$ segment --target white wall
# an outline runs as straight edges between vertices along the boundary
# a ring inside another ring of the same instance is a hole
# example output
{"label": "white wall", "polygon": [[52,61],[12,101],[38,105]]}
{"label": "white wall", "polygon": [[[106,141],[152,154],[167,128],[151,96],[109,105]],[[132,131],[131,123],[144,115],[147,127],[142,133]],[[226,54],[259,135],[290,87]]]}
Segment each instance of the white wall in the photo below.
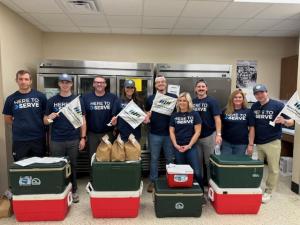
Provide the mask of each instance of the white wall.
{"label": "white wall", "polygon": [[[41,60],[42,56],[42,32],[7,8],[7,7],[0,3],[0,69],[0,99],[1,113],[3,106],[3,102],[6,97],[17,89],[17,86],[15,82],[15,74],[18,69],[26,69],[35,73],[36,71],[36,67]],[[0,121],[0,163],[1,167],[0,172],[0,193],[4,191],[7,187],[7,168],[11,160],[11,133],[10,128],[5,126],[2,115]]]}
{"label": "white wall", "polygon": [[[237,60],[257,60],[258,66],[258,82],[265,83],[269,88],[270,95],[279,98],[280,74],[281,57],[284,57],[298,54],[298,38],[255,38],[233,37],[209,37],[205,36],[201,37],[191,36],[152,36],[130,35],[108,35],[61,33],[45,33],[43,41],[43,57],[49,59],[70,59],[87,60],[120,61],[145,62],[178,63],[207,63],[228,64],[235,65]],[[234,70],[233,78],[234,82],[236,78]]]}

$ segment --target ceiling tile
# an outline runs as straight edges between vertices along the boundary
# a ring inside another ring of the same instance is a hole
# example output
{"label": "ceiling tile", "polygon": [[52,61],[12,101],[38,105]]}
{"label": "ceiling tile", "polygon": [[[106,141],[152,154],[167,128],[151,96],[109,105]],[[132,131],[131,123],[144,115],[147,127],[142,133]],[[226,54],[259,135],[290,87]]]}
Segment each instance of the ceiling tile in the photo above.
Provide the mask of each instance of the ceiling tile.
{"label": "ceiling tile", "polygon": [[174,29],[172,32],[173,35],[199,35],[201,30],[193,29]]}
{"label": "ceiling tile", "polygon": [[291,30],[293,31],[282,31],[284,30],[277,31],[273,31],[267,30],[269,31],[265,31],[258,34],[257,36],[261,36],[276,37],[295,37],[299,36],[299,31]]}
{"label": "ceiling tile", "polygon": [[142,34],[155,35],[167,35],[171,33],[171,29],[149,29],[145,28],[147,29],[142,29]]}
{"label": "ceiling tile", "polygon": [[47,26],[51,32],[80,32],[80,31],[77,27],[73,26]]}
{"label": "ceiling tile", "polygon": [[130,28],[137,27],[141,27],[142,23],[142,17],[140,16],[107,16],[108,22],[111,27],[132,27]]}
{"label": "ceiling tile", "polygon": [[46,14],[34,13],[30,15],[36,19],[36,20],[42,24],[46,25],[57,26],[73,26],[73,25],[70,19],[64,14]]}
{"label": "ceiling tile", "polygon": [[266,19],[281,19],[297,15],[299,12],[300,14],[300,5],[298,4],[274,4],[259,13],[255,18]]}
{"label": "ceiling tile", "polygon": [[242,25],[242,28],[248,30],[257,30],[261,29],[262,30],[267,29],[273,26],[281,21],[280,19],[252,19],[246,22]]}
{"label": "ceiling tile", "polygon": [[178,21],[176,25],[175,26],[176,29],[191,29],[196,28],[201,29],[199,28],[204,28],[213,20],[210,18],[191,18],[181,17]]}
{"label": "ceiling tile", "polygon": [[213,21],[213,22],[208,25],[207,29],[225,29],[234,29],[238,27],[243,23],[247,21],[246,19],[236,19],[222,18],[218,18]]}
{"label": "ceiling tile", "polygon": [[57,4],[55,0],[12,0],[17,6],[21,8],[26,12],[45,13],[61,13],[62,11],[60,7]]}
{"label": "ceiling tile", "polygon": [[5,5],[11,9],[16,12],[24,12],[24,10],[15,4],[15,3],[10,0],[2,0],[1,2]]}
{"label": "ceiling tile", "polygon": [[261,32],[261,30],[247,30],[240,29],[233,31],[229,33],[229,35],[234,36],[256,36],[257,34]]}
{"label": "ceiling tile", "polygon": [[174,25],[176,21],[177,17],[144,17],[143,20],[143,27],[146,28],[172,28]]}
{"label": "ceiling tile", "polygon": [[251,18],[253,17],[260,12],[260,11],[269,6],[269,4],[263,4],[245,3],[233,3],[229,5],[218,17],[227,18]]}
{"label": "ceiling tile", "polygon": [[181,16],[186,17],[215,17],[221,12],[222,12],[229,3],[230,2],[223,2],[205,1],[189,1],[183,12]]}
{"label": "ceiling tile", "polygon": [[181,13],[187,1],[185,0],[145,0],[144,3],[144,16],[179,16]]}
{"label": "ceiling tile", "polygon": [[143,9],[143,0],[121,0],[123,1],[117,0],[101,0],[105,15],[142,15]]}
{"label": "ceiling tile", "polygon": [[104,16],[98,15],[85,15],[71,14],[73,15],[69,15],[69,16],[74,23],[75,25],[85,27],[83,26],[94,27],[104,27],[108,26],[108,25]]}
{"label": "ceiling tile", "polygon": [[141,29],[137,28],[112,28],[112,33],[119,34],[141,34]]}
{"label": "ceiling tile", "polygon": [[102,27],[79,27],[80,31],[86,33],[111,33],[111,32],[110,28]]}
{"label": "ceiling tile", "polygon": [[300,31],[300,20],[285,20],[281,22],[270,28],[270,30],[296,30]]}
{"label": "ceiling tile", "polygon": [[199,33],[202,35],[227,35],[229,34],[234,30],[230,29],[206,29],[202,31]]}

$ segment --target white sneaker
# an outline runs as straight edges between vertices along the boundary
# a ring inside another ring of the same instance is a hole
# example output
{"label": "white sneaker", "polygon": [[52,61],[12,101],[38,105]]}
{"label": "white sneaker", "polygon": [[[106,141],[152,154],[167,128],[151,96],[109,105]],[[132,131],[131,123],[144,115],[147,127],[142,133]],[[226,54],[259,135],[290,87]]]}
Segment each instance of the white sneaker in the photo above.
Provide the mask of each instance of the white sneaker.
{"label": "white sneaker", "polygon": [[271,200],[272,194],[270,193],[265,192],[262,197],[262,203],[267,203]]}
{"label": "white sneaker", "polygon": [[79,195],[75,192],[76,193],[72,193],[73,204],[74,203],[78,203],[79,201]]}

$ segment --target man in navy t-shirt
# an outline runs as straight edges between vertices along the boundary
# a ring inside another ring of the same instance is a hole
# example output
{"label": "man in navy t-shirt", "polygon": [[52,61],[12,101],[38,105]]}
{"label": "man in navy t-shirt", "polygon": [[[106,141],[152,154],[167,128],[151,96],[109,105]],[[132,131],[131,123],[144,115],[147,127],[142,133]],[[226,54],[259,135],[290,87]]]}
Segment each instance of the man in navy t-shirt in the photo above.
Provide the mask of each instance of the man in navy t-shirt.
{"label": "man in navy t-shirt", "polygon": [[[279,164],[281,149],[282,124],[286,126],[290,126],[294,125],[294,121],[291,119],[287,119],[287,117],[277,116],[284,107],[284,104],[278,101],[269,98],[266,86],[261,84],[259,84],[253,87],[253,92],[257,101],[257,102],[252,105],[251,109],[254,113],[255,119],[255,142],[257,146],[258,156],[260,160],[266,159],[268,163],[268,176],[266,182],[266,186],[265,191],[263,195],[262,201],[265,203],[269,201],[272,195],[272,192],[275,188],[277,184],[279,172]],[[275,125],[274,127],[268,123],[275,120]]]}
{"label": "man in navy t-shirt", "polygon": [[[106,134],[108,135],[111,142],[115,141],[114,140],[113,131],[114,127],[107,125],[112,119],[118,113],[120,109],[119,105],[119,101],[116,95],[109,93],[105,91],[106,86],[107,86],[105,78],[101,76],[95,77],[93,82],[94,92],[88,93],[83,96],[83,100],[86,113],[87,124],[88,134],[88,142],[90,158],[95,153],[98,146],[100,142],[102,137]],[[115,119],[112,125],[116,125],[117,120]]]}
{"label": "man in navy t-shirt", "polygon": [[68,156],[70,160],[71,165],[72,191],[73,202],[75,203],[79,202],[79,197],[77,193],[77,182],[76,173],[78,150],[83,150],[85,146],[86,140],[86,130],[85,111],[81,100],[81,109],[83,116],[83,125],[79,128],[75,129],[74,127],[66,117],[63,113],[58,113],[61,109],[77,97],[71,93],[71,89],[73,84],[72,77],[67,74],[63,74],[59,76],[59,80],[58,85],[60,89],[59,93],[48,100],[45,114],[44,119],[44,124],[51,124],[51,137],[50,148],[51,156],[58,157]]}
{"label": "man in navy t-shirt", "polygon": [[[148,138],[149,146],[151,154],[150,171],[150,178],[151,182],[148,187],[147,191],[152,193],[155,181],[158,177],[158,163],[160,156],[161,149],[163,149],[167,164],[174,162],[174,155],[169,135],[169,128],[170,116],[162,114],[155,112],[150,112],[155,96],[155,94],[148,97],[145,108],[150,119],[150,129]],[[160,76],[155,78],[155,87],[157,92],[167,95],[171,97],[177,98],[177,96],[166,91],[167,87],[167,83],[165,77]]]}
{"label": "man in navy t-shirt", "polygon": [[13,140],[12,149],[14,161],[17,161],[23,158],[35,156],[42,157],[45,153],[45,128],[43,122],[43,117],[46,107],[46,103],[47,101],[45,95],[31,88],[32,80],[31,74],[25,70],[21,70],[16,73],[16,81],[19,87],[19,90],[7,97],[4,106],[3,111],[5,122],[12,125]]}
{"label": "man in navy t-shirt", "polygon": [[222,140],[221,135],[221,118],[220,120],[221,111],[218,103],[216,99],[207,95],[208,88],[206,80],[201,79],[196,82],[195,87],[195,91],[197,95],[193,100],[194,107],[194,111],[198,112],[202,120],[202,125],[201,134],[197,143],[198,150],[199,152],[200,162],[203,162],[203,158],[206,165],[207,177],[207,182],[210,179],[209,160],[210,155],[213,154],[215,144],[221,144]]}

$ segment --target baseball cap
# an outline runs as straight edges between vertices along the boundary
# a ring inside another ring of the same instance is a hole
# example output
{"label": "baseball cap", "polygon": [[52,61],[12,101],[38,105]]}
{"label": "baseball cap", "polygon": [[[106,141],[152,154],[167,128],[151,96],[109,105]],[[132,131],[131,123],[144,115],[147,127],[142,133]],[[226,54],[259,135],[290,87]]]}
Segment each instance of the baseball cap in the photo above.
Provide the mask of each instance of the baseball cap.
{"label": "baseball cap", "polygon": [[125,88],[130,87],[135,87],[135,82],[132,80],[125,80],[124,85]]}
{"label": "baseball cap", "polygon": [[258,84],[254,86],[253,89],[253,94],[256,94],[258,92],[267,92],[267,89],[265,85],[261,84]]}
{"label": "baseball cap", "polygon": [[72,77],[70,75],[66,74],[61,74],[59,77],[59,81],[67,81],[71,82],[72,81]]}

